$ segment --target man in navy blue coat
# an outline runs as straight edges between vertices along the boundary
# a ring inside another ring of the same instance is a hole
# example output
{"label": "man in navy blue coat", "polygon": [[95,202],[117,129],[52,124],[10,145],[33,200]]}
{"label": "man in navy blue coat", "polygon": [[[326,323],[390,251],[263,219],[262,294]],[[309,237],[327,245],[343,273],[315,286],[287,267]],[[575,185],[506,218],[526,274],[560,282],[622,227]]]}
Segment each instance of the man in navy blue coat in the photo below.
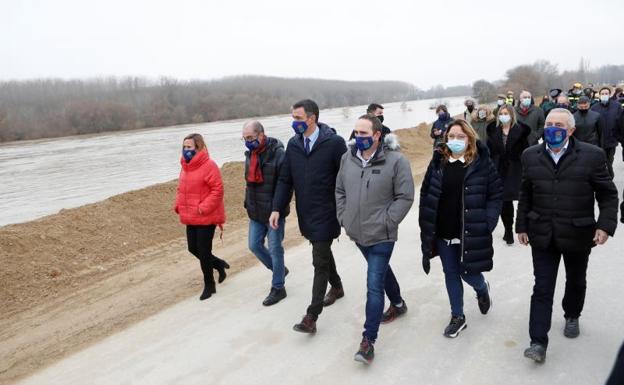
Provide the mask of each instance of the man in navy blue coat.
{"label": "man in navy blue coat", "polygon": [[[294,326],[295,331],[306,333],[315,333],[317,320],[324,306],[329,306],[344,295],[340,277],[337,272],[335,261],[331,249],[331,244],[341,233],[336,213],[335,190],[336,179],[340,166],[342,156],[347,150],[344,139],[338,135],[334,129],[318,121],[319,109],[313,100],[302,100],[292,106],[294,136],[289,140],[281,173],[278,180],[270,222],[271,226],[276,229],[279,224],[280,214],[289,203],[293,188],[295,193],[298,222],[301,233],[312,245],[314,273],[312,300],[302,321]],[[326,296],[328,282],[332,287]]]}

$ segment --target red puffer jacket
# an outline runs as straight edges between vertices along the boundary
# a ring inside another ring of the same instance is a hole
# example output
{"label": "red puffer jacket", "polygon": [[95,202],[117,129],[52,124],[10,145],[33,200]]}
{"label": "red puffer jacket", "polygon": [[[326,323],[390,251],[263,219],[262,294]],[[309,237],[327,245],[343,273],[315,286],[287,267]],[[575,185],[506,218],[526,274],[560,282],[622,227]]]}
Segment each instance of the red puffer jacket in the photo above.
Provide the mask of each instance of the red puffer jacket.
{"label": "red puffer jacket", "polygon": [[180,173],[174,210],[179,214],[181,223],[187,225],[222,225],[225,221],[225,212],[223,199],[224,191],[220,171],[215,162],[210,159],[207,149],[197,153],[188,164],[182,156],[180,161],[182,168]]}

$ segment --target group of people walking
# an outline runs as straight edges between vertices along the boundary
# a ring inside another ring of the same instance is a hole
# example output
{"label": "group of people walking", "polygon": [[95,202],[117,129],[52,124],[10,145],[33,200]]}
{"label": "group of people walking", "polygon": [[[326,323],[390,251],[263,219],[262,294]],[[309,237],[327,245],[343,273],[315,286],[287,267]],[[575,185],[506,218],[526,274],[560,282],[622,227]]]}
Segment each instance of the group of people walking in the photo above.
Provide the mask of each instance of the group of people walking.
{"label": "group of people walking", "polygon": [[[513,246],[515,237],[522,244],[531,246],[535,279],[530,312],[530,345],[524,355],[540,363],[545,360],[558,266],[562,258],[566,269],[566,288],[563,303],[566,321],[564,334],[572,339],[580,334],[579,318],[584,305],[588,259],[592,247],[603,244],[614,234],[617,222],[618,193],[605,149],[596,145],[604,142],[605,132],[587,134],[586,120],[595,120],[595,116],[583,115],[583,137],[576,137],[577,119],[568,109],[554,108],[545,116],[543,110],[535,106],[531,94],[523,90],[517,105],[502,103],[494,111],[487,105],[466,104],[465,119],[453,119],[444,105],[437,108],[438,118],[430,129],[435,148],[419,193],[419,219],[423,271],[430,273],[430,259],[440,256],[450,305],[450,321],[442,333],[449,338],[457,337],[467,325],[463,307],[463,280],[474,290],[480,312],[487,315],[492,303],[489,283],[483,274],[493,269],[494,249],[492,235],[500,216],[505,229],[503,240]],[[271,306],[286,298],[283,239],[285,224],[294,192],[299,231],[312,245],[313,282],[312,297],[303,317],[292,329],[313,335],[321,312],[345,295],[331,245],[344,228],[348,237],[354,241],[367,263],[367,293],[364,330],[355,360],[371,364],[380,323],[390,323],[408,311],[390,261],[398,235],[398,227],[413,205],[415,194],[410,163],[400,151],[398,139],[383,123],[383,105],[371,104],[366,113],[357,119],[349,144],[329,126],[319,122],[319,107],[313,100],[303,100],[292,105],[293,133],[285,149],[280,141],[267,135],[260,121],[248,121],[241,132],[245,143],[245,205],[249,218],[249,248],[272,273],[271,288],[262,305]],[[187,228],[188,250],[199,259],[206,285],[200,299],[206,299],[216,292],[212,269],[218,270],[220,282],[226,275],[227,263],[213,255],[211,244],[216,229],[224,224],[223,185],[216,164],[210,159],[201,135],[194,134],[184,138],[181,174],[174,208]],[[514,201],[518,201],[514,236]],[[594,205],[598,202],[598,219],[594,220]],[[391,303],[384,312],[386,295]]]}

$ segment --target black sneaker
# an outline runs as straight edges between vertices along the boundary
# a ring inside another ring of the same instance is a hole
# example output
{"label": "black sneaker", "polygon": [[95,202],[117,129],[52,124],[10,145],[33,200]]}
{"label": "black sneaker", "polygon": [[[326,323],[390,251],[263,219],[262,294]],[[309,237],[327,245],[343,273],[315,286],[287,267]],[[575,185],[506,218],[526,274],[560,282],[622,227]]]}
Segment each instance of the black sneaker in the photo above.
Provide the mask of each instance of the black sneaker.
{"label": "black sneaker", "polygon": [[381,324],[385,324],[389,323],[393,321],[397,318],[403,315],[407,312],[408,309],[404,300],[402,302],[402,306],[400,307],[396,307],[395,305],[391,304],[387,311],[383,313]]}
{"label": "black sneaker", "polygon": [[578,318],[566,318],[566,321],[564,331],[564,336],[568,338],[575,338],[579,336],[580,335],[579,320]]}
{"label": "black sneaker", "polygon": [[492,304],[491,298],[490,295],[490,286],[488,281],[486,281],[486,293],[482,295],[477,295],[478,305],[481,313],[485,315],[486,314],[487,314]]}
{"label": "black sneaker", "polygon": [[263,304],[265,306],[269,306],[273,305],[277,303],[283,299],[286,298],[287,294],[285,288],[278,289],[274,288],[271,288],[269,295],[264,299]]}
{"label": "black sneaker", "polygon": [[524,356],[535,361],[537,363],[542,363],[545,361],[546,355],[546,347],[543,345],[536,343],[531,343],[531,346],[524,351]]}
{"label": "black sneaker", "polygon": [[371,364],[374,358],[374,345],[365,337],[363,337],[358,350],[354,357],[354,360],[366,364]]}
{"label": "black sneaker", "polygon": [[445,328],[444,335],[449,338],[454,338],[458,336],[460,332],[466,328],[467,326],[464,315],[460,316],[452,316],[449,325]]}

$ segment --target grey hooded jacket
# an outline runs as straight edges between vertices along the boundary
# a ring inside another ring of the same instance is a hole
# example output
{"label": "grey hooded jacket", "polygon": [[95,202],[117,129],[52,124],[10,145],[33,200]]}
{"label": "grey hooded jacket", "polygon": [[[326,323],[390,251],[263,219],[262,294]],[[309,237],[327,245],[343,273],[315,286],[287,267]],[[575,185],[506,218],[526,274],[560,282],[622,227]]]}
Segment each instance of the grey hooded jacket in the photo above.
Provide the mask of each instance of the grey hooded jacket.
{"label": "grey hooded jacket", "polygon": [[414,183],[409,162],[399,151],[398,138],[393,133],[385,136],[383,144],[364,167],[361,160],[357,156],[357,150],[354,145],[349,145],[349,150],[343,155],[336,183],[336,204],[338,221],[351,239],[361,246],[370,246],[375,244],[397,240],[399,224],[409,212],[414,200]]}

